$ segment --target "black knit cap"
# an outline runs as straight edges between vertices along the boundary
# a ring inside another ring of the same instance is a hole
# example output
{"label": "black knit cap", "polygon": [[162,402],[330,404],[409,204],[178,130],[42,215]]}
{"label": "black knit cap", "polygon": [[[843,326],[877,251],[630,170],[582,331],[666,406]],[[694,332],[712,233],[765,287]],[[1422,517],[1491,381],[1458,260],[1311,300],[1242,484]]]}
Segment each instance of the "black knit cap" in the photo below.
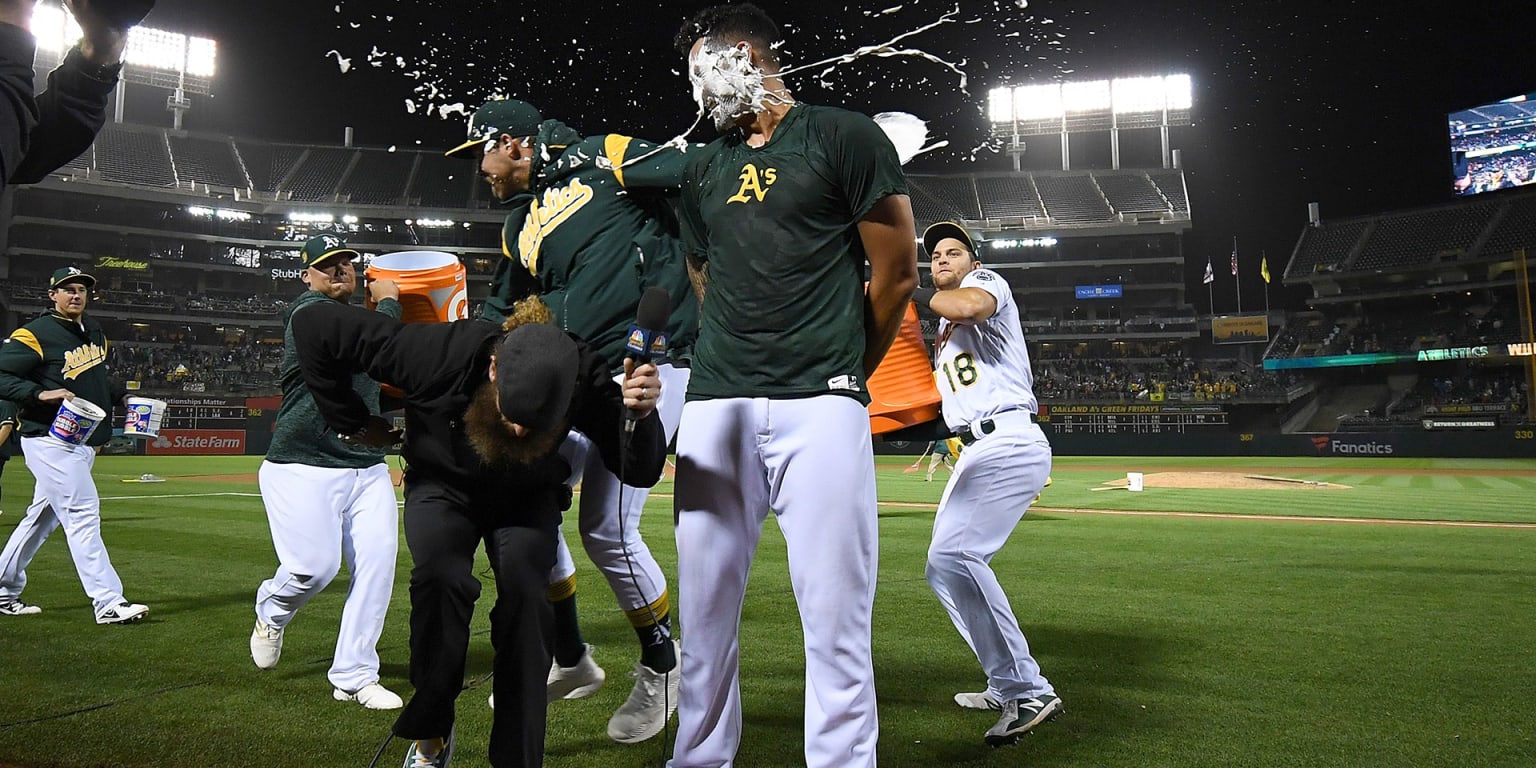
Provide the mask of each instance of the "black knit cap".
{"label": "black knit cap", "polygon": [[521,325],[507,333],[496,347],[496,378],[498,405],[504,418],[531,430],[540,431],[558,425],[569,412],[576,384],[579,355],[575,342],[557,327],[545,324]]}

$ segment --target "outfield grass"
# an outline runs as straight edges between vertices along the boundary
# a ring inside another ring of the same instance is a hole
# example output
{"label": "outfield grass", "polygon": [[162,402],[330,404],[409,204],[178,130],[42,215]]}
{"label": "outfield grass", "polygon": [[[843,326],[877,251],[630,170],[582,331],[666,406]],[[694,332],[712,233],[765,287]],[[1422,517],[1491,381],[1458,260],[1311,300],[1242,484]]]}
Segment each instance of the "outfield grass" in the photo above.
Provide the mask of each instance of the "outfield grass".
{"label": "outfield grass", "polygon": [[[994,718],[953,706],[953,692],[980,688],[983,676],[922,579],[925,549],[941,482],[902,472],[912,459],[882,458],[881,568],[875,634],[884,766],[1536,766],[1536,725],[1527,704],[1536,686],[1536,577],[1531,566],[1536,529],[1409,526],[1083,514],[1051,510],[1083,508],[1536,523],[1536,463],[1352,459],[1061,459],[1051,489],[994,562],[1038,658],[1067,705],[1067,714],[1016,746],[992,751],[979,738]],[[96,466],[99,487],[104,501],[105,538],[131,598],[152,605],[151,619],[134,626],[96,627],[60,534],[55,534],[31,567],[26,599],[45,607],[43,615],[0,619],[0,767],[366,765],[394,716],[332,701],[325,676],[344,589],[338,583],[308,606],[288,632],[282,664],[268,673],[252,667],[247,649],[255,587],[276,565],[259,500],[254,495],[256,483],[186,478],[253,473],[259,459],[102,457]],[[744,767],[800,765],[803,663],[782,538],[770,522],[759,549],[743,623]],[[592,699],[551,705],[548,765],[598,768],[660,765],[661,741],[622,747],[604,737],[605,721],[627,693],[635,639],[599,575],[578,555],[584,627],[610,682]],[[1088,492],[1088,487],[1153,466],[1250,469],[1354,485],[1352,490]],[[380,648],[385,683],[406,694],[406,576],[409,560],[402,545],[399,587]],[[459,699],[460,765],[483,765],[490,716],[481,687]],[[31,479],[17,459],[5,472],[0,537],[9,535],[30,494]],[[648,542],[669,573],[675,573],[668,498],[657,498],[643,522]],[[476,681],[491,668],[485,617],[495,588],[487,585],[468,672]],[[169,478],[161,484],[120,484],[144,471]],[[404,746],[396,741],[379,765],[398,766]]]}

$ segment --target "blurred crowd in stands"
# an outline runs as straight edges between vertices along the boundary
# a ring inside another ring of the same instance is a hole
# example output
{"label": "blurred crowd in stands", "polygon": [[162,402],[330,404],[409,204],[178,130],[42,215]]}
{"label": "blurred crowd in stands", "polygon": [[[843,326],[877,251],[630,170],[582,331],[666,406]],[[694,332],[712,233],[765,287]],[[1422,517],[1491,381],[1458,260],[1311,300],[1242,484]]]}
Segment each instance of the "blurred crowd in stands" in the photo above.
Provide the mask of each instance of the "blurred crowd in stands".
{"label": "blurred crowd in stands", "polygon": [[244,339],[220,345],[197,345],[184,340],[171,342],[157,341],[120,340],[111,345],[109,361],[115,376],[125,380],[138,381],[144,390],[168,389],[187,390],[189,385],[203,385],[203,391],[249,391],[275,389],[278,385],[278,370],[282,361],[282,347],[279,340]]}

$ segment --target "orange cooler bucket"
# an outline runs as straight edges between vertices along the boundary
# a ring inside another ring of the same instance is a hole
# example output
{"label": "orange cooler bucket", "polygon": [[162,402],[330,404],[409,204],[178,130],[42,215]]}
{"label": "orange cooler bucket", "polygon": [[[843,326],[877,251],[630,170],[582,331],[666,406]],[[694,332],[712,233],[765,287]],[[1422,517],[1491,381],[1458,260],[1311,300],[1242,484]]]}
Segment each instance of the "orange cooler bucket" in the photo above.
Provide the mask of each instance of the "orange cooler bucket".
{"label": "orange cooler bucket", "polygon": [[871,400],[868,407],[872,434],[879,435],[939,418],[941,397],[936,387],[932,366],[915,307],[909,302],[899,333],[880,365],[867,382]]}
{"label": "orange cooler bucket", "polygon": [[407,251],[381,255],[373,259],[366,269],[366,277],[371,280],[391,280],[397,283],[401,293],[399,300],[402,305],[402,322],[413,323],[450,322],[468,317],[467,270],[457,257],[448,253],[433,251]]}

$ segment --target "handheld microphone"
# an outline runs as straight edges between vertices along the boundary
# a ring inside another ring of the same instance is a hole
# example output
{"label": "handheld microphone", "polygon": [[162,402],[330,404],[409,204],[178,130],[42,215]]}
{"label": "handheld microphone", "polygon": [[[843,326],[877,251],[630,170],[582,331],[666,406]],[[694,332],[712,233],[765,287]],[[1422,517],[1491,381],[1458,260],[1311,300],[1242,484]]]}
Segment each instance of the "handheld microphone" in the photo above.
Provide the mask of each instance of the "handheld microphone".
{"label": "handheld microphone", "polygon": [[[671,298],[664,288],[653,286],[644,291],[638,305],[636,321],[629,328],[625,351],[640,364],[648,363],[666,354],[668,342],[665,331],[671,311]],[[632,432],[638,418],[633,411],[626,411],[626,432]]]}

